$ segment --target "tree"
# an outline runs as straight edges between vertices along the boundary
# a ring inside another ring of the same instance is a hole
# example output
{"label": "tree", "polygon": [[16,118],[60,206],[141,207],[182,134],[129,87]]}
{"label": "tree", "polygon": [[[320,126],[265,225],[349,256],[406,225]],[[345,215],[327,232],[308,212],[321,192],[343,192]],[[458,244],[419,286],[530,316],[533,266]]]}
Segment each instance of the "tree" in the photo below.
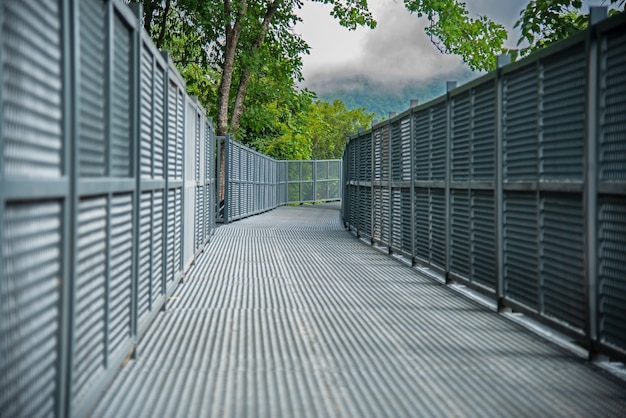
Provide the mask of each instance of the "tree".
{"label": "tree", "polygon": [[[471,18],[463,2],[456,0],[404,0],[406,8],[420,17],[424,16],[430,21],[425,30],[433,43],[441,52],[460,55],[472,70],[491,70],[495,68],[497,55],[503,52],[510,53],[515,57],[524,56],[553,42],[565,38],[586,27],[588,18],[581,13],[582,0],[530,0],[520,14],[520,18],[515,25],[522,31],[517,45],[529,44],[517,51],[503,49],[503,44],[507,37],[504,27],[485,16],[479,16],[475,19]],[[626,0],[610,0],[610,3],[622,7]]]}

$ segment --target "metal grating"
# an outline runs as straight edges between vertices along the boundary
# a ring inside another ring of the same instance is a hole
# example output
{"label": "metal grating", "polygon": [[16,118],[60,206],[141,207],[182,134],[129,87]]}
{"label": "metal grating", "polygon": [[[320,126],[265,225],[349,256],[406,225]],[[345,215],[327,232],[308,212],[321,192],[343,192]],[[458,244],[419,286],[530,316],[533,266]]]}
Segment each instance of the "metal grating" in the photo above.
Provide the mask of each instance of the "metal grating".
{"label": "metal grating", "polygon": [[598,249],[599,316],[600,327],[599,332],[601,341],[619,348],[622,352],[626,352],[626,306],[626,196],[602,196],[599,201],[598,222],[598,238],[599,242]]}
{"label": "metal grating", "polygon": [[360,199],[361,199],[360,205],[359,230],[365,232],[366,236],[371,236],[371,200],[371,189],[368,187],[360,187],[359,190]]}
{"label": "metal grating", "polygon": [[152,217],[153,209],[153,194],[150,190],[140,194],[139,223],[139,240],[138,267],[139,271],[138,280],[138,296],[137,315],[140,320],[144,315],[150,311],[151,297],[151,288],[152,282],[151,278],[152,270],[152,243],[153,245],[152,230],[155,224]]}
{"label": "metal grating", "polygon": [[3,416],[54,416],[57,405],[55,399],[59,389],[59,343],[58,339],[61,317],[59,309],[62,274],[61,267],[61,254],[62,248],[61,225],[62,208],[60,202],[50,202],[15,204],[10,203],[5,206],[2,228],[2,279],[0,283],[0,353],[0,376],[0,411]]}
{"label": "metal grating", "polygon": [[537,93],[537,71],[534,63],[504,77],[504,181],[532,181],[537,179],[538,138],[537,127],[538,112]]}
{"label": "metal grating", "polygon": [[131,90],[130,86],[131,68],[130,64],[131,54],[131,36],[128,28],[117,15],[114,19],[114,48],[112,84],[112,100],[110,125],[111,129],[111,141],[110,148],[112,177],[131,177],[130,169],[131,143],[130,138],[131,120]]}
{"label": "metal grating", "polygon": [[471,274],[470,269],[470,247],[471,243],[470,236],[470,201],[469,190],[459,190],[455,189],[451,191],[451,215],[450,224],[451,230],[450,267],[451,271],[465,278],[469,278]]}
{"label": "metal grating", "polygon": [[446,103],[443,102],[430,108],[431,113],[430,134],[430,162],[429,180],[433,181],[443,181],[446,177],[447,134],[447,114]]}
{"label": "metal grating", "polygon": [[142,44],[141,55],[140,94],[140,174],[142,178],[152,178],[153,147],[152,130],[154,110],[152,97],[154,89],[152,73],[153,69],[153,58],[147,45]]}
{"label": "metal grating", "polygon": [[133,248],[132,243],[133,239],[132,230],[133,221],[132,206],[132,194],[116,194],[111,197],[111,215],[110,259],[109,306],[108,352],[112,355],[131,335],[130,325],[131,321],[131,291]]}
{"label": "metal grating", "polygon": [[538,310],[539,291],[538,252],[538,244],[537,219],[538,215],[536,194],[531,193],[504,192],[504,291],[507,298],[520,302],[534,310]]}
{"label": "metal grating", "polygon": [[453,97],[451,103],[451,109],[452,113],[451,118],[452,129],[451,136],[451,173],[453,181],[468,181],[470,176],[470,167],[471,127],[472,123],[470,103],[470,92],[468,91]]}
{"label": "metal grating", "polygon": [[165,140],[164,136],[165,122],[165,88],[164,71],[159,64],[155,64],[154,77],[154,123],[153,127],[154,131],[153,164],[153,177],[161,179],[165,177],[164,169],[165,159],[164,150]]}
{"label": "metal grating", "polygon": [[2,49],[1,62],[2,70],[2,114],[2,137],[3,171],[6,176],[42,177],[60,177],[62,173],[62,114],[61,97],[62,93],[60,17],[57,2],[46,2],[42,4],[24,1],[2,2],[3,16],[0,41]]}
{"label": "metal grating", "polygon": [[606,34],[606,42],[605,69],[602,75],[604,79],[604,85],[602,91],[604,108],[601,117],[603,122],[600,136],[599,157],[599,176],[602,181],[626,181],[626,137],[624,133],[626,129],[626,77],[624,69],[626,65],[626,34],[622,27]]}
{"label": "metal grating", "polygon": [[74,339],[72,359],[72,393],[74,402],[79,403],[103,371],[105,366],[106,311],[107,225],[107,197],[102,197],[80,199],[78,207],[77,254],[77,264],[74,331]]}
{"label": "metal grating", "polygon": [[178,187],[175,191],[175,214],[174,221],[175,225],[174,230],[174,274],[176,275],[182,270],[183,266],[182,251],[183,253],[182,242],[182,220],[183,216],[182,199],[182,189]]}
{"label": "metal grating", "polygon": [[374,161],[373,160],[374,168],[373,179],[378,181],[382,179],[382,135],[380,130],[375,130],[377,131],[373,131],[374,151],[373,157]]}
{"label": "metal grating", "polygon": [[372,237],[376,240],[381,240],[382,236],[382,190],[378,187],[374,187],[374,195],[373,206],[374,204],[373,213],[373,226]]}
{"label": "metal grating", "polygon": [[429,115],[428,110],[422,110],[414,114],[414,161],[415,179],[421,181],[427,181],[429,178],[429,172],[430,150],[431,143],[429,133]]}
{"label": "metal grating", "polygon": [[581,195],[549,194],[541,195],[540,220],[541,233],[540,254],[541,293],[543,302],[543,313],[568,324],[572,327],[583,330],[585,326],[584,311],[581,307],[585,306],[584,261],[584,219],[582,199]]}
{"label": "metal grating", "polygon": [[495,177],[495,147],[496,117],[495,82],[490,82],[485,85],[482,85],[473,90],[472,121],[471,166],[471,178],[475,181],[493,181]]}
{"label": "metal grating", "polygon": [[542,108],[543,131],[539,159],[539,170],[541,179],[552,180],[582,181],[583,175],[585,122],[586,70],[585,48],[584,44],[580,44],[544,60]]}
{"label": "metal grating", "polygon": [[495,203],[493,191],[489,191],[471,190],[471,211],[470,215],[471,223],[470,227],[471,229],[471,280],[479,283],[492,290],[496,290],[496,264]]}
{"label": "metal grating", "polygon": [[390,160],[389,162],[390,154],[390,139],[389,126],[386,125],[381,128],[381,155],[382,159],[381,170],[381,181],[389,181],[391,173],[390,172]]}

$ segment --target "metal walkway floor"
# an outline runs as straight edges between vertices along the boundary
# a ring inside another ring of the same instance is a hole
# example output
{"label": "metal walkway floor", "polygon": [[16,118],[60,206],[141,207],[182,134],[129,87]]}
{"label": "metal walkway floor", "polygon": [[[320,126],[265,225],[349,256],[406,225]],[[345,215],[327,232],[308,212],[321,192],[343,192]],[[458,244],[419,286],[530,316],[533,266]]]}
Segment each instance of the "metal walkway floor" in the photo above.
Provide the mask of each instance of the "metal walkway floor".
{"label": "metal walkway floor", "polygon": [[520,326],[364,244],[343,229],[337,204],[316,206],[286,207],[219,228],[201,261],[169,303],[168,311],[159,315],[138,346],[138,358],[129,362],[119,373],[91,415],[98,417],[369,417],[626,417],[626,384],[585,361],[545,341]]}

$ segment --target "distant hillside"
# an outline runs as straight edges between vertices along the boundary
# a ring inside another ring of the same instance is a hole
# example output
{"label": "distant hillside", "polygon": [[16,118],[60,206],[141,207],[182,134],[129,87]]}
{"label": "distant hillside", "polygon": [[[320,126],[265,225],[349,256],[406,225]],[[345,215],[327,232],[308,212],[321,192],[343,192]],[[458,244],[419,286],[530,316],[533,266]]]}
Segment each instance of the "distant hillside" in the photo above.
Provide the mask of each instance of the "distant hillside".
{"label": "distant hillside", "polygon": [[[409,108],[411,99],[418,99],[420,104],[436,98],[444,94],[446,90],[446,80],[436,80],[432,81],[427,84],[411,84],[398,91],[395,91],[378,84],[374,84],[364,79],[359,81],[350,80],[349,88],[342,88],[340,83],[335,82],[334,84],[339,86],[331,90],[318,94],[319,99],[330,102],[337,99],[343,101],[348,109],[363,107],[369,112],[374,112],[377,120],[387,119],[389,112],[395,112],[400,113]],[[476,76],[469,74],[460,82],[462,83]]]}

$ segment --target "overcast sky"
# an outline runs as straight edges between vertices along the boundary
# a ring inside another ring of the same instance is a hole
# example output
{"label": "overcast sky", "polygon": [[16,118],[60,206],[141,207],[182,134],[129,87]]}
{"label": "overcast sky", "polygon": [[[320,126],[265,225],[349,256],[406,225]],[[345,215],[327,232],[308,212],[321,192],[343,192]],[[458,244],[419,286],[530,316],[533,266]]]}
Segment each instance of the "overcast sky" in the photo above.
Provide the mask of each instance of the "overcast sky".
{"label": "overcast sky", "polygon": [[[304,85],[319,93],[335,87],[337,83],[346,83],[359,77],[366,77],[372,81],[389,86],[400,86],[407,83],[426,82],[434,78],[454,79],[468,69],[458,57],[441,55],[423,32],[425,23],[406,10],[402,0],[369,0],[370,9],[378,24],[374,30],[362,28],[350,32],[329,15],[330,6],[306,0],[300,14],[304,21],[294,29],[311,45],[311,54],[303,57]],[[522,0],[465,0],[471,16],[486,15],[511,30],[526,2]],[[514,48],[518,38],[518,33],[511,33],[505,46]],[[604,0],[589,0],[585,4],[601,4]]]}

